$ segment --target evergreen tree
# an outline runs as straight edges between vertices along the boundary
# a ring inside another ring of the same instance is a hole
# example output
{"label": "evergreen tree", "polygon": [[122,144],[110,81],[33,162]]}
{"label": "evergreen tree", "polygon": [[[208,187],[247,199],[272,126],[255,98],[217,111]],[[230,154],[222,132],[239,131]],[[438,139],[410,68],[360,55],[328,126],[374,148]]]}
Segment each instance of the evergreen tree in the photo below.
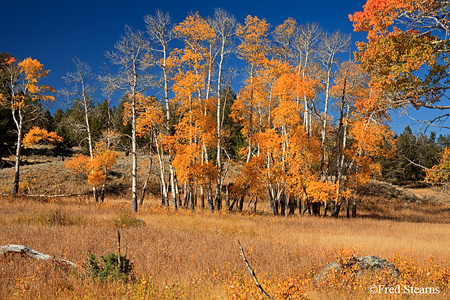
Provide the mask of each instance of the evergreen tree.
{"label": "evergreen tree", "polygon": [[236,95],[230,86],[226,86],[223,90],[221,94],[222,101],[221,106],[224,110],[222,112],[224,116],[223,121],[223,126],[222,130],[224,133],[224,143],[223,147],[230,157],[238,158],[238,150],[243,147],[247,146],[244,138],[241,132],[242,126],[234,121],[230,115],[232,106],[236,99]]}
{"label": "evergreen tree", "polygon": [[127,122],[124,125],[124,112],[125,110],[124,105],[126,101],[125,96],[120,102],[117,108],[118,109],[114,109],[113,120],[113,128],[121,135],[119,141],[118,150],[127,151],[131,150],[131,122]]}
{"label": "evergreen tree", "polygon": [[439,163],[440,152],[441,152],[437,143],[436,142],[436,134],[435,132],[431,132],[429,137],[427,138],[424,134],[422,139],[424,144],[419,147],[418,146],[419,152],[419,159],[420,165],[424,166],[426,168],[432,168],[434,165]]}
{"label": "evergreen tree", "polygon": [[[8,155],[14,151],[13,148],[16,137],[13,131],[14,130],[13,119],[10,112],[9,107],[0,104],[0,131],[1,135],[0,144],[0,162],[3,156]],[[5,81],[6,80],[5,76],[7,75],[3,72],[3,62],[4,62],[11,58],[11,54],[2,52],[0,55],[0,93],[7,92],[3,90],[9,88]]]}
{"label": "evergreen tree", "polygon": [[[398,166],[398,159],[397,154],[393,156],[382,156],[376,159],[381,164],[382,172],[382,180],[396,184],[397,184],[399,180],[403,177],[403,174]],[[383,146],[383,149],[388,152],[388,151],[392,151],[392,147],[396,146],[385,142]],[[394,140],[398,140],[398,136],[394,136]]]}
{"label": "evergreen tree", "polygon": [[436,142],[439,149],[439,152],[442,152],[444,148],[450,147],[450,134],[444,135],[440,134]]}
{"label": "evergreen tree", "polygon": [[418,153],[417,140],[410,127],[408,125],[403,132],[399,137],[396,142],[397,150],[397,162],[399,170],[402,174],[402,180],[419,180],[420,178],[424,178],[425,174],[421,167],[414,164],[415,163],[419,163],[420,158]]}

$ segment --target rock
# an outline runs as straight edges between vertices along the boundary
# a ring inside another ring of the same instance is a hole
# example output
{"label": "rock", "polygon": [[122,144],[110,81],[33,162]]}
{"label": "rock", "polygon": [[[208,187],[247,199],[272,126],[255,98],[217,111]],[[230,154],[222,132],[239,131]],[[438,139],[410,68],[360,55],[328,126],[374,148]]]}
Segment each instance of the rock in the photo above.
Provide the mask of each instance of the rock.
{"label": "rock", "polygon": [[327,273],[333,270],[337,273],[340,273],[343,267],[342,265],[335,262],[332,262],[323,269],[322,270],[319,274],[314,277],[315,280],[319,282],[320,282]]}
{"label": "rock", "polygon": [[139,219],[136,219],[136,222],[140,224],[145,226],[146,224],[143,220]]}
{"label": "rock", "polygon": [[394,264],[388,261],[375,256],[367,256],[363,257],[360,257],[356,258],[358,264],[360,268],[360,269],[359,273],[367,271],[373,271],[384,270],[389,271],[391,276],[396,277],[396,278],[400,276],[400,271],[396,268]]}
{"label": "rock", "polygon": [[390,273],[390,275],[396,278],[400,276],[400,272],[395,266],[395,265],[386,260],[382,259],[378,257],[369,255],[364,257],[358,257],[350,259],[349,262],[344,265],[333,262],[326,266],[319,274],[314,277],[316,281],[320,282],[328,272],[334,270],[334,272],[339,273],[346,270],[352,270],[356,276],[361,276],[368,272],[386,271]]}

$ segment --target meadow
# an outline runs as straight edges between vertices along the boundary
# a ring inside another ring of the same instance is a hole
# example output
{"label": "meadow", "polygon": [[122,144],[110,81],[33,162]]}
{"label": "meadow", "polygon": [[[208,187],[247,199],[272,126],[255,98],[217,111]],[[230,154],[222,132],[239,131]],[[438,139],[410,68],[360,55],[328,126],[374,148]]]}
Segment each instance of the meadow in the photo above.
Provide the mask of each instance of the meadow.
{"label": "meadow", "polygon": [[[0,299],[266,299],[256,286],[241,256],[238,241],[242,244],[246,256],[264,289],[275,299],[450,299],[450,228],[447,222],[449,215],[448,207],[441,205],[422,204],[421,208],[402,205],[386,205],[379,197],[366,198],[359,217],[352,219],[293,215],[287,218],[269,215],[261,204],[259,213],[215,212],[181,209],[175,212],[158,204],[158,197],[152,197],[146,201],[137,214],[130,214],[131,205],[129,200],[121,197],[109,198],[103,203],[94,204],[89,196],[69,197],[25,197],[13,198],[4,195],[0,200],[0,246],[11,244],[26,245],[40,252],[75,262],[80,268],[74,269],[56,260],[40,261],[18,254],[0,255]],[[314,278],[329,262],[367,255],[373,255],[392,261],[403,274],[397,279],[377,273],[356,277],[350,272],[335,275],[317,283]],[[100,256],[118,252],[116,227],[121,229],[121,254],[125,253],[133,265],[133,270],[126,280],[92,278],[87,270],[86,261],[89,252]],[[440,293],[420,294],[431,290],[416,289],[419,294],[412,294],[404,287],[434,288]],[[391,287],[392,291],[380,289],[371,294],[369,289],[371,285]],[[395,292],[397,287],[402,287],[400,293]]]}

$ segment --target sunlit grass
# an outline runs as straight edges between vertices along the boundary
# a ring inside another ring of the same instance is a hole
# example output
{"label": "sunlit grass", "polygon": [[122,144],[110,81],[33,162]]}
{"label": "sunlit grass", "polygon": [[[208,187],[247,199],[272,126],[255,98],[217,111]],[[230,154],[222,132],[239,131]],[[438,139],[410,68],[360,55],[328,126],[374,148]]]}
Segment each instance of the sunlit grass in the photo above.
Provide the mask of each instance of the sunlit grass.
{"label": "sunlit grass", "polygon": [[[95,204],[83,197],[65,198],[13,198],[2,197],[0,201],[0,245],[15,244],[26,245],[38,251],[75,262],[83,269],[88,252],[104,255],[111,252],[117,253],[117,226],[121,231],[121,253],[126,254],[134,265],[133,281],[97,282],[54,261],[42,262],[18,255],[0,256],[0,299],[166,299],[264,299],[254,283],[240,255],[237,239],[241,241],[248,259],[265,289],[277,299],[303,299],[366,299],[370,296],[376,299],[387,299],[394,296],[407,299],[405,295],[369,295],[369,286],[386,280],[391,285],[437,286],[441,292],[432,299],[447,299],[449,286],[450,231],[448,224],[407,222],[366,218],[340,219],[307,216],[277,217],[261,213],[210,212],[198,209],[192,211],[183,209],[176,211],[157,204],[157,199],[149,199],[137,214],[129,214],[131,204],[123,199],[110,199],[103,203]],[[318,285],[312,278],[330,262],[351,254],[359,256],[373,255],[393,261],[404,275],[396,281],[379,275],[354,279],[335,277]]]}

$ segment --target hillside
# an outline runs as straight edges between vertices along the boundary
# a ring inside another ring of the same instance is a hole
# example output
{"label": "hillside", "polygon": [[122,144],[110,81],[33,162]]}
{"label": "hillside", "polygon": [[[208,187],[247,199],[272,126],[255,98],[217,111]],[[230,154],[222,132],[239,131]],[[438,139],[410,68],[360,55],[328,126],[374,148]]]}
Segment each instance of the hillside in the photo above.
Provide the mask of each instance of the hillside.
{"label": "hillside", "polygon": [[[448,222],[450,215],[449,200],[443,192],[429,188],[402,188],[382,182],[372,181],[359,195],[358,218],[346,219],[344,207],[339,219],[298,215],[288,218],[271,216],[267,199],[263,199],[256,214],[244,206],[244,212],[215,212],[199,209],[180,209],[176,212],[159,204],[157,177],[152,173],[149,195],[136,214],[131,214],[131,203],[128,190],[130,178],[130,158],[121,153],[109,176],[108,194],[104,203],[93,203],[90,188],[83,177],[71,175],[65,168],[61,156],[36,154],[24,158],[22,192],[34,196],[14,198],[6,195],[0,196],[0,246],[13,244],[24,245],[46,254],[73,262],[80,268],[76,271],[55,260],[43,261],[12,254],[2,255],[0,259],[0,298],[43,299],[229,299],[260,299],[261,295],[241,257],[238,240],[242,245],[246,256],[266,291],[277,299],[366,299],[371,285],[432,286],[439,289],[439,295],[433,295],[433,299],[448,299],[450,283],[449,249],[446,242],[450,237]],[[397,280],[383,274],[357,276],[351,271],[329,277],[321,282],[315,282],[314,277],[329,263],[372,254],[394,263],[403,275]],[[121,250],[133,265],[132,272],[124,279],[99,280],[92,277],[87,258],[90,253],[99,256],[118,252],[117,228],[121,233]],[[11,166],[0,170],[0,182],[4,193],[8,192],[13,172]]]}
{"label": "hillside", "polygon": [[[405,220],[405,214],[411,217],[413,221],[435,221],[441,218],[430,217],[440,215],[445,219],[450,207],[450,198],[447,193],[431,186],[401,187],[388,183],[372,180],[366,187],[362,188],[358,195],[358,213],[365,217],[383,218]],[[20,191],[23,195],[44,196],[81,196],[89,201],[91,197],[91,188],[87,183],[85,176],[79,175],[74,175],[65,168],[64,164],[69,158],[56,155],[42,146],[40,150],[31,155],[24,157],[24,164],[21,168],[21,185]],[[126,156],[124,152],[120,152],[117,162],[108,174],[107,191],[106,198],[123,201],[129,199],[131,176],[131,156]],[[159,204],[159,181],[156,157],[139,156],[139,168],[138,187],[141,189],[147,171],[146,167],[150,161],[152,165],[147,190],[147,200],[154,204]],[[14,171],[12,167],[4,167],[0,172],[0,192],[5,195],[10,194],[12,180]],[[257,209],[263,213],[270,213],[268,199],[263,198]],[[237,174],[238,162],[227,173],[231,178]],[[417,216],[417,211],[429,212],[425,215]],[[341,211],[341,216],[345,216],[345,206]],[[244,208],[250,209],[245,202]]]}

